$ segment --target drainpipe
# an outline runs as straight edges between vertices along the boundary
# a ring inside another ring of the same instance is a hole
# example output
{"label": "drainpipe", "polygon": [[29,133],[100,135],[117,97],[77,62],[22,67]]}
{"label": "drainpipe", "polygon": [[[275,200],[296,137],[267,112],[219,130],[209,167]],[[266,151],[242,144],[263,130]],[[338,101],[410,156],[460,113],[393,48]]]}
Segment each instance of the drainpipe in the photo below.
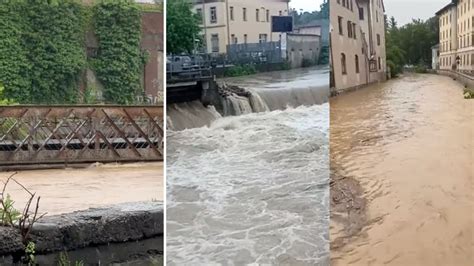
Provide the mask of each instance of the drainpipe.
{"label": "drainpipe", "polygon": [[205,4],[205,0],[201,0],[202,2],[202,12],[203,16],[202,20],[204,29],[204,44],[206,52],[207,53],[209,53],[208,46],[207,26],[206,8]]}
{"label": "drainpipe", "polygon": [[230,30],[230,26],[229,9],[229,5],[228,0],[225,0],[226,10],[227,29],[227,41],[226,50],[228,54],[228,51],[229,53],[228,48],[231,43]]}

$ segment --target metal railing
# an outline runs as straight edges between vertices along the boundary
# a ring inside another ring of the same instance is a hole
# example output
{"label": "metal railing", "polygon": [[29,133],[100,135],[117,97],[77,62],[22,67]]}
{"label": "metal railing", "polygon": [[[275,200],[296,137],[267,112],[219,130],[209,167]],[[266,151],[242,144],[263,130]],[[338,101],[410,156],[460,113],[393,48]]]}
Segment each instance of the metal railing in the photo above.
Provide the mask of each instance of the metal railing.
{"label": "metal railing", "polygon": [[20,106],[0,107],[0,171],[2,166],[26,164],[45,164],[132,161],[159,161],[163,159],[163,106]]}

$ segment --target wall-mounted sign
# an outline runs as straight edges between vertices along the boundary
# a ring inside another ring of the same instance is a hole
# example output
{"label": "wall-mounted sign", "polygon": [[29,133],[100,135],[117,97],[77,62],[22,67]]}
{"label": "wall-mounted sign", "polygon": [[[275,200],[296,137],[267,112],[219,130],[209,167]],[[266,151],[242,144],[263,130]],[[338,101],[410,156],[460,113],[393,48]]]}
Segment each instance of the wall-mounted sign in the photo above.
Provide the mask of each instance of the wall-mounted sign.
{"label": "wall-mounted sign", "polygon": [[292,32],[293,30],[293,18],[290,16],[272,16],[272,32]]}
{"label": "wall-mounted sign", "polygon": [[370,72],[377,72],[377,60],[373,59],[372,59],[370,60],[369,61],[369,66]]}

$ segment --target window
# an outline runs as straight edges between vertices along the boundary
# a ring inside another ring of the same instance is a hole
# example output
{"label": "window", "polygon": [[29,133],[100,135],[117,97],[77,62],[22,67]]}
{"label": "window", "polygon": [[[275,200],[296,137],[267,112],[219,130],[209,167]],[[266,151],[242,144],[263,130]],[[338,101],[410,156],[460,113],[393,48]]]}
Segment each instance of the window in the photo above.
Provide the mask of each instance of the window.
{"label": "window", "polygon": [[357,39],[356,28],[356,24],[354,23],[352,23],[352,27],[353,37],[355,39]]}
{"label": "window", "polygon": [[376,13],[376,22],[379,22],[378,17],[379,17],[378,12],[377,10]]}
{"label": "window", "polygon": [[357,73],[361,72],[359,70],[359,60],[358,55],[355,55],[355,65],[356,73]]}
{"label": "window", "polygon": [[260,16],[259,18],[260,12],[259,11],[261,10],[257,9],[256,10],[256,21],[259,22],[260,20]]}
{"label": "window", "polygon": [[247,21],[247,9],[245,8],[243,8],[243,21]]}
{"label": "window", "polygon": [[230,9],[230,20],[234,21],[234,7],[231,6]]}
{"label": "window", "polygon": [[353,11],[353,0],[349,0],[350,2],[350,10]]}
{"label": "window", "polygon": [[282,11],[280,9],[279,13],[279,16],[282,16]]}
{"label": "window", "polygon": [[244,34],[244,42],[246,45],[248,41],[248,37],[247,34]]}
{"label": "window", "polygon": [[266,21],[269,22],[270,22],[270,10],[266,10]]}
{"label": "window", "polygon": [[212,34],[211,37],[211,48],[213,53],[218,53],[219,51],[219,38],[218,34]]}
{"label": "window", "polygon": [[267,41],[267,34],[259,34],[259,43],[266,43]]}
{"label": "window", "polygon": [[202,24],[203,18],[203,13],[201,8],[197,8],[199,9],[196,9],[196,13],[198,17]]}
{"label": "window", "polygon": [[360,20],[364,20],[364,9],[363,8],[359,8],[359,18]]}
{"label": "window", "polygon": [[351,38],[352,38],[353,34],[352,33],[352,25],[351,21],[347,21],[347,27],[348,37]]}
{"label": "window", "polygon": [[211,7],[210,10],[210,17],[211,21],[210,22],[214,24],[215,23],[217,23],[217,12],[216,7]]}
{"label": "window", "polygon": [[382,58],[378,57],[378,69],[381,70],[381,59]]}
{"label": "window", "polygon": [[341,53],[341,62],[342,74],[345,75],[347,74],[346,63],[346,57],[344,53]]}
{"label": "window", "polygon": [[236,34],[232,34],[231,36],[231,40],[233,44],[238,44],[238,38],[234,35]]}
{"label": "window", "polygon": [[343,35],[343,28],[342,24],[343,20],[342,22],[343,18],[342,17],[338,17],[338,18],[339,34],[342,35]]}
{"label": "window", "polygon": [[380,34],[377,34],[377,45],[380,46],[381,44]]}

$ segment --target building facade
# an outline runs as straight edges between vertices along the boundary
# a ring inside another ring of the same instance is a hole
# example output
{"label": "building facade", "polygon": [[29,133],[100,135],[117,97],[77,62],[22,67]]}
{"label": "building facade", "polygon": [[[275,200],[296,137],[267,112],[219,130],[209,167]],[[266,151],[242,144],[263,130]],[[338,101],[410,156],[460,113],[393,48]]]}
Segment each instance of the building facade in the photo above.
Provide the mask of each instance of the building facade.
{"label": "building facade", "polygon": [[440,54],[439,43],[431,48],[432,50],[432,69],[435,70],[439,69],[439,56]]}
{"label": "building facade", "polygon": [[363,86],[374,82],[385,81],[387,72],[386,61],[385,38],[385,10],[383,0],[330,0],[330,14],[331,63],[332,67],[331,76],[331,85],[333,93]]}
{"label": "building facade", "polygon": [[474,73],[474,0],[453,0],[435,14],[439,17],[439,47],[440,51],[439,62],[439,69],[444,70],[457,70],[471,74]]}
{"label": "building facade", "polygon": [[213,53],[222,54],[227,52],[227,45],[232,44],[255,43],[274,41],[279,41],[281,37],[279,33],[272,33],[271,28],[271,20],[272,16],[289,16],[289,0],[193,0],[194,10],[202,19],[202,32],[205,48],[207,53]]}

